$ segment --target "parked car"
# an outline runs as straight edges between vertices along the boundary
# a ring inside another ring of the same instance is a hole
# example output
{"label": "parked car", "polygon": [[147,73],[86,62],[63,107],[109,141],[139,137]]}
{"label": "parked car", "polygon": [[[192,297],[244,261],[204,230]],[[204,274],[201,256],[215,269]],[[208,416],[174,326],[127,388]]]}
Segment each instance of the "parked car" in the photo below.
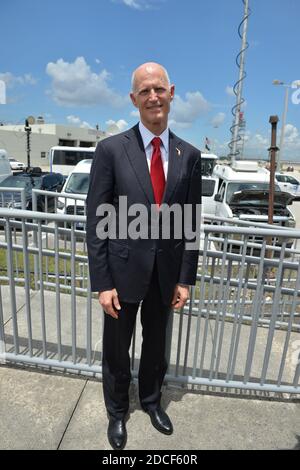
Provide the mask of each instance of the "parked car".
{"label": "parked car", "polygon": [[300,199],[300,181],[294,176],[288,175],[284,173],[275,173],[275,178],[281,190],[282,191],[287,192],[293,195],[296,200]]}
{"label": "parked car", "polygon": [[[21,209],[22,206],[20,197],[14,196],[18,193],[8,192],[1,192],[1,188],[25,188],[26,210],[32,210],[32,189],[38,189],[50,191],[60,191],[63,183],[63,176],[59,173],[48,173],[42,172],[40,168],[32,168],[31,171],[19,173],[6,177],[0,184],[0,206]],[[46,205],[44,195],[38,195],[37,200],[37,210],[43,212],[47,210],[49,212],[54,212],[55,204],[54,197],[48,196],[47,201],[47,208]],[[12,194],[14,194],[13,200],[12,198]]]}
{"label": "parked car", "polygon": [[[92,159],[87,159],[79,162],[72,171],[67,178],[63,186],[62,191],[63,194],[70,194],[70,198],[65,196],[59,197],[57,205],[57,213],[73,215],[75,214],[80,215],[85,215],[85,198],[86,198],[89,186],[89,179],[92,161]],[[82,223],[78,222],[76,225],[76,229],[83,229],[84,227]],[[76,199],[71,196],[77,196],[75,195],[85,196],[84,200],[82,199]]]}
{"label": "parked car", "polygon": [[24,171],[25,169],[25,164],[21,162],[16,160],[15,158],[9,157],[9,160],[10,166],[13,171],[18,170]]}

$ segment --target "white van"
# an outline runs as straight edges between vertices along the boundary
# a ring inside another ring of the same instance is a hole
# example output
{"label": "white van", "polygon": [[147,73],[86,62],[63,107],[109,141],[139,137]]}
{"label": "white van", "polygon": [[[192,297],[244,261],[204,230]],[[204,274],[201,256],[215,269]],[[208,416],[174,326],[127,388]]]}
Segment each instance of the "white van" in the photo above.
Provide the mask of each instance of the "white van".
{"label": "white van", "polygon": [[[75,167],[66,180],[62,189],[61,195],[58,199],[57,209],[57,213],[63,214],[80,215],[85,215],[85,202],[89,186],[89,179],[92,163],[92,159],[87,159],[79,162]],[[84,227],[78,223],[76,226],[77,229],[81,229]],[[71,196],[80,196],[79,200]]]}
{"label": "white van", "polygon": [[[216,206],[216,215],[222,217],[268,223],[269,191],[269,185],[270,173],[265,169],[258,166],[257,162],[247,161],[236,161],[233,166],[219,164],[215,166],[212,176],[219,178],[219,186],[217,195],[215,196]],[[295,227],[296,222],[292,212],[286,207],[292,203],[293,197],[289,193],[281,191],[277,183],[275,183],[274,208],[274,213],[273,222],[275,224],[287,227]]]}
{"label": "white van", "polygon": [[7,177],[12,175],[12,172],[10,164],[8,155],[5,149],[0,149],[0,183]]}
{"label": "white van", "polygon": [[58,172],[64,175],[64,176],[68,176],[70,173],[80,161],[93,158],[95,150],[95,147],[76,147],[58,146],[54,146],[48,152],[50,168],[50,172]]}

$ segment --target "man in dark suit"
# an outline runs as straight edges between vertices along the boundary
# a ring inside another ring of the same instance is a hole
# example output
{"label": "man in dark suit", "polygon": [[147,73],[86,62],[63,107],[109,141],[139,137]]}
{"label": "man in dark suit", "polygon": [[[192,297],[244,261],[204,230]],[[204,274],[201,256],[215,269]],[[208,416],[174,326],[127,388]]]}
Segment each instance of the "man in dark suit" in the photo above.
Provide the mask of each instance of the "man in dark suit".
{"label": "man in dark suit", "polygon": [[[182,308],[189,296],[189,286],[195,284],[198,258],[198,246],[187,250],[187,239],[183,220],[169,218],[167,222],[163,221],[163,208],[176,204],[182,210],[187,203],[193,211],[188,232],[194,234],[200,230],[200,221],[196,214],[201,202],[201,170],[200,151],[176,136],[168,128],[168,116],[175,88],[170,82],[167,72],[160,64],[146,63],[137,68],[132,77],[132,90],[130,97],[140,114],[140,123],[130,130],[103,140],[98,144],[92,166],[87,201],[87,240],[91,285],[92,290],[99,292],[99,301],[104,311],[103,354],[103,386],[105,403],[109,416],[108,439],[114,449],[124,449],[127,437],[125,422],[129,406],[128,392],[131,379],[129,349],[137,312],[141,302],[141,321],[143,329],[143,340],[139,371],[139,396],[142,408],[149,415],[154,428],[165,434],[172,434],[173,427],[168,415],[160,406],[161,388],[168,365],[165,357],[166,327],[172,308]],[[142,223],[143,234],[139,237],[130,235],[130,225],[134,219],[132,210],[125,214],[122,198],[126,198],[127,208],[134,208],[137,203],[143,206],[147,217]],[[163,224],[168,224],[169,234],[165,238],[160,231],[158,236],[152,236],[153,216],[161,231]],[[109,222],[114,215],[114,221],[106,239],[100,222]],[[103,204],[110,205],[110,218],[104,219]],[[124,236],[124,226],[128,231]],[[184,233],[176,233],[182,229]]]}

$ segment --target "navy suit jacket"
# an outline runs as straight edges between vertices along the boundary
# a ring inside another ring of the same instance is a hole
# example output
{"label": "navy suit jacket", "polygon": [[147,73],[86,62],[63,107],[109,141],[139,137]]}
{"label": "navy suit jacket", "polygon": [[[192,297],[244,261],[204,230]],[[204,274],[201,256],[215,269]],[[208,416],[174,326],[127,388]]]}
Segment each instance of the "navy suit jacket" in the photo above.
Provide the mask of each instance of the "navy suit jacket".
{"label": "navy suit jacket", "polygon": [[[133,303],[139,302],[146,296],[150,283],[155,260],[156,259],[160,287],[164,303],[170,305],[176,283],[195,285],[198,259],[198,250],[185,250],[184,228],[180,239],[174,237],[174,222],[171,216],[170,239],[165,239],[161,236],[157,239],[129,239],[98,239],[96,229],[101,217],[96,215],[97,208],[100,204],[107,203],[114,205],[118,222],[119,212],[119,196],[127,196],[128,206],[138,203],[143,204],[150,213],[151,204],[155,204],[150,175],[141,135],[137,124],[132,129],[100,141],[97,146],[91,170],[90,183],[87,199],[87,242],[91,287],[92,291],[102,291],[116,288],[121,301]],[[182,207],[187,203],[192,204],[194,209],[201,201],[201,154],[199,150],[179,138],[170,131],[169,136],[169,152],[168,171],[163,203],[170,205],[177,203]],[[194,216],[193,221],[193,230],[196,230],[196,221]],[[128,226],[134,218],[128,216]]]}

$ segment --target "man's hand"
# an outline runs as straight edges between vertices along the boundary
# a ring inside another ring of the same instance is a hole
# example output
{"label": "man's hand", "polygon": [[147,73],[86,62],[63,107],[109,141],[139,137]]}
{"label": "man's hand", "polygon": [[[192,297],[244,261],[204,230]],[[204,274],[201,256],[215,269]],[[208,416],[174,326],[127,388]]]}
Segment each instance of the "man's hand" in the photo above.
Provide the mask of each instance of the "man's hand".
{"label": "man's hand", "polygon": [[118,295],[116,289],[111,289],[113,290],[110,290],[99,292],[99,302],[105,312],[106,313],[112,316],[113,318],[118,319],[118,310],[121,310],[121,307],[119,303]]}
{"label": "man's hand", "polygon": [[173,308],[182,308],[185,304],[189,297],[189,287],[182,286],[177,284],[174,290],[173,298],[171,304]]}

